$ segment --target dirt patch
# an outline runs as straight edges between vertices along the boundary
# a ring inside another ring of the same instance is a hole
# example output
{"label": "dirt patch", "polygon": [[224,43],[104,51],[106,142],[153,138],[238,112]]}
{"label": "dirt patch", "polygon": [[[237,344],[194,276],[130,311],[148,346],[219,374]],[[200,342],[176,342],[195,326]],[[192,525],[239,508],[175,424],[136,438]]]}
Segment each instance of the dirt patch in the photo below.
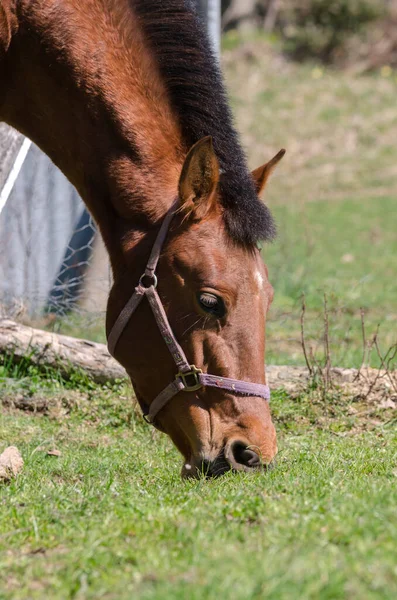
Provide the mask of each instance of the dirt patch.
{"label": "dirt patch", "polygon": [[47,415],[55,418],[60,417],[68,413],[74,408],[78,407],[82,402],[87,400],[87,395],[76,391],[62,391],[61,393],[47,392],[39,392],[31,394],[27,392],[15,391],[10,392],[4,392],[0,393],[0,401],[4,408],[15,409]]}
{"label": "dirt patch", "polygon": [[[363,400],[382,409],[397,409],[397,372],[367,368],[359,370],[355,369],[333,368],[330,371],[330,389],[341,393],[353,399]],[[285,366],[268,366],[266,370],[268,383],[271,389],[284,389],[293,397],[299,396],[309,388],[322,383],[314,380],[308,369],[303,367]]]}

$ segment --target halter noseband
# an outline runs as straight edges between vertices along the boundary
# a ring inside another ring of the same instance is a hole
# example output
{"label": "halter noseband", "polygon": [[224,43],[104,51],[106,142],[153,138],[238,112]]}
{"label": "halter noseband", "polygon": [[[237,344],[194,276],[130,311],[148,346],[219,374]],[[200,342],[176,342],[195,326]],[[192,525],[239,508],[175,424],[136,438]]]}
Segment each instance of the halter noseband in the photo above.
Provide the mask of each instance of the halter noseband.
{"label": "halter noseband", "polygon": [[190,365],[171,328],[162,303],[156,289],[157,285],[157,278],[155,272],[163,245],[171,222],[176,210],[178,202],[176,201],[171,207],[164,219],[154,244],[144,273],[140,278],[133,294],[121,312],[110,332],[108,339],[108,350],[113,356],[118,341],[128,322],[145,295],[148,300],[160,332],[170,352],[178,370],[174,380],[153,400],[149,407],[141,404],[144,418],[148,423],[153,424],[156,416],[169,401],[181,391],[192,392],[208,386],[229,391],[235,394],[260,397],[270,401],[270,390],[267,385],[259,384],[217,376],[205,373],[194,365]]}

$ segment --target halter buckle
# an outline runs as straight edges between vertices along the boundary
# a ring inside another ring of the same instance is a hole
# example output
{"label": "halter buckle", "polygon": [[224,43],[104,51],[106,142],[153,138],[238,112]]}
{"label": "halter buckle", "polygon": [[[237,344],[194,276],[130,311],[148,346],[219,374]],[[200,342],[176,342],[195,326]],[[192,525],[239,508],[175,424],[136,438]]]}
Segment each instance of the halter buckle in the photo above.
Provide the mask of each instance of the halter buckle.
{"label": "halter buckle", "polygon": [[195,391],[201,389],[203,386],[200,380],[200,375],[202,374],[202,370],[197,368],[195,365],[190,365],[190,371],[185,372],[181,372],[181,371],[177,373],[176,378],[182,380],[185,388],[181,391],[188,392]]}
{"label": "halter buckle", "polygon": [[145,289],[152,287],[156,288],[158,282],[157,277],[155,273],[148,273],[144,272],[141,276],[139,280],[139,286]]}

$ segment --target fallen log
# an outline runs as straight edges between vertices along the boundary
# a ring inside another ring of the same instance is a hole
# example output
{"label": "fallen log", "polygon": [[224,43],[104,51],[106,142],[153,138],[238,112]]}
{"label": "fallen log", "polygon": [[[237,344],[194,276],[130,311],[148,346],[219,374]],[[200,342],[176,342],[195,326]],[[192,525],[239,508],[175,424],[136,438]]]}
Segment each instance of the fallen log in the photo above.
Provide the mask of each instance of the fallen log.
{"label": "fallen log", "polygon": [[[126,372],[108,352],[106,345],[32,328],[7,319],[0,319],[0,353],[9,355],[15,363],[26,359],[40,366],[57,368],[65,378],[74,370],[81,369],[97,383],[101,384],[127,378]],[[387,408],[397,407],[397,371],[393,371],[365,368],[359,370],[334,367],[330,371],[332,386],[344,391],[353,397],[361,397],[369,400],[374,399],[380,402],[388,402]],[[293,396],[298,396],[307,389],[312,377],[306,367],[282,366],[270,365],[266,368],[268,384],[272,390],[284,389]]]}
{"label": "fallen log", "polygon": [[15,363],[28,359],[33,363],[44,367],[52,367],[60,371],[63,376],[68,376],[72,370],[82,369],[97,383],[113,382],[127,377],[125,370],[109,354],[105,345],[82,339],[75,338],[25,326],[8,319],[0,319],[0,353],[10,355]]}

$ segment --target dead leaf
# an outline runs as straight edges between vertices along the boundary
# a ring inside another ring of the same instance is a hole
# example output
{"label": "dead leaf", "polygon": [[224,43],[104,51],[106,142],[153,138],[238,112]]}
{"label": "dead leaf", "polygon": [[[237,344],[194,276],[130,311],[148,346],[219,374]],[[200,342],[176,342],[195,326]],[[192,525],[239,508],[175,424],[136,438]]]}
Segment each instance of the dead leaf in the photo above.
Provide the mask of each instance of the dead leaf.
{"label": "dead leaf", "polygon": [[0,456],[0,481],[9,481],[13,477],[14,477],[22,470],[23,466],[23,460],[21,455],[18,449],[14,446],[10,446],[4,450],[4,451]]}
{"label": "dead leaf", "polygon": [[55,456],[57,457],[61,456],[61,451],[58,451],[60,450],[54,448],[54,449],[49,450],[47,451],[47,455],[51,456]]}

